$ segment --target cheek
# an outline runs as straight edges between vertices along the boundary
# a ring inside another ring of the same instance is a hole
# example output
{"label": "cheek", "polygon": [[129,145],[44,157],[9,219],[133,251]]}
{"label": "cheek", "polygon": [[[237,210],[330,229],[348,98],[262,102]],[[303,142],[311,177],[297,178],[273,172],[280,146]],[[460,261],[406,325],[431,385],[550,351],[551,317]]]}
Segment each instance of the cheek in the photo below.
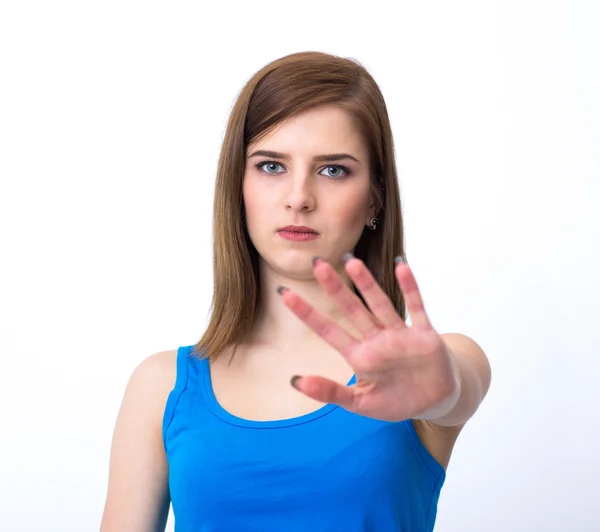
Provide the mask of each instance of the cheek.
{"label": "cheek", "polygon": [[368,207],[368,203],[365,199],[366,192],[361,189],[340,199],[341,201],[332,206],[332,214],[338,225],[360,229],[365,224]]}
{"label": "cheek", "polygon": [[246,223],[249,230],[251,233],[255,227],[260,227],[260,220],[261,218],[267,210],[264,205],[266,200],[265,193],[261,194],[257,187],[252,184],[251,180],[244,180],[243,189],[243,199],[246,216]]}

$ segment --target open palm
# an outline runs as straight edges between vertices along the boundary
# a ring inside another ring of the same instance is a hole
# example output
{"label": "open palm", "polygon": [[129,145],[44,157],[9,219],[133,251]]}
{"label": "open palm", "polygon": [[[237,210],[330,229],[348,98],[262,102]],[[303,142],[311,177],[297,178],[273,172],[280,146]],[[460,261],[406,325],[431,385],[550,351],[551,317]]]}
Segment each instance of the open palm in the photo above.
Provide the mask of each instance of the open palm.
{"label": "open palm", "polygon": [[280,290],[285,305],[298,317],[341,354],[355,371],[356,385],[345,386],[320,376],[303,376],[293,378],[294,385],[299,391],[319,401],[336,404],[352,412],[365,416],[388,421],[400,421],[445,413],[457,395],[457,368],[451,352],[441,337],[433,328],[426,314],[416,281],[408,265],[399,260],[394,271],[405,299],[412,323],[409,328],[364,263],[359,258],[348,256],[345,265],[346,272],[363,297],[369,308],[364,305],[360,299],[344,282],[332,266],[322,259],[315,260],[314,277],[363,336],[359,340],[289,289]]}

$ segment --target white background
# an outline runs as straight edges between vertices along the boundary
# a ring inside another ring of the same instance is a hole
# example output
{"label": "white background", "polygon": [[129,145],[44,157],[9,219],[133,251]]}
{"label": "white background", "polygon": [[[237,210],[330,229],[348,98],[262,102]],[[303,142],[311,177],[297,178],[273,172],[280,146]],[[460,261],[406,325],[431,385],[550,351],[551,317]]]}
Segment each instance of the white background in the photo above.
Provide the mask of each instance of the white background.
{"label": "white background", "polygon": [[600,531],[598,497],[599,453],[599,289],[600,67],[600,7],[593,1],[303,2],[32,2],[12,0],[0,6],[0,269],[0,526],[3,531],[98,531],[106,492],[112,431],[127,380],[135,366],[151,353],[197,342],[204,330],[212,288],[212,193],[217,159],[228,113],[243,83],[265,63],[294,51],[319,50],[359,59],[378,81],[388,104],[396,145],[405,212],[407,252],[437,331],[467,333],[483,346],[493,366],[493,385],[487,398],[458,440],[439,503],[436,531]]}

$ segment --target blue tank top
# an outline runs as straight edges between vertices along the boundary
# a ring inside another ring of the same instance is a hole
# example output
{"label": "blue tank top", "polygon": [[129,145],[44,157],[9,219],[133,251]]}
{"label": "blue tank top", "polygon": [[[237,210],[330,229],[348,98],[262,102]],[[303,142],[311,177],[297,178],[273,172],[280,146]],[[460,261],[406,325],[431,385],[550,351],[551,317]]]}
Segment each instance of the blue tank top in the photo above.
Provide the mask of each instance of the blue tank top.
{"label": "blue tank top", "polygon": [[393,423],[376,420],[351,413],[330,403],[311,413],[294,418],[271,421],[253,421],[234,416],[220,406],[213,393],[208,360],[193,355],[193,345],[178,348],[176,383],[167,400],[162,427],[163,438],[169,469],[169,486],[176,532],[337,532],[430,532],[434,528],[438,500],[446,472],[421,443],[411,420]]}

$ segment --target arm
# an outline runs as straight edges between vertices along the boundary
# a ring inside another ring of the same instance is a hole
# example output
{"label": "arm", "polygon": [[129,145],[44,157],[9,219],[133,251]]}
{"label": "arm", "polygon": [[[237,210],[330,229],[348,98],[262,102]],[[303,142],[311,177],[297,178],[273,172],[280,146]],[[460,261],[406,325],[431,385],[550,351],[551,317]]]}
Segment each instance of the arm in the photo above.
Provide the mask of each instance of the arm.
{"label": "arm", "polygon": [[491,368],[488,360],[484,352],[478,344],[468,337],[460,334],[441,334],[442,338],[452,353],[458,370],[460,394],[450,411],[441,417],[427,420],[430,424],[446,427],[452,427],[465,424],[474,414],[488,392],[491,381]]}
{"label": "arm", "polygon": [[110,459],[108,491],[101,526],[101,532],[157,532],[164,531],[168,515],[170,500],[168,488],[168,468],[162,438],[162,418],[168,395],[175,382],[176,364],[175,360],[176,352],[166,351],[149,356],[134,370],[128,383],[114,429]]}
{"label": "arm", "polygon": [[[488,359],[481,348],[472,340],[466,336],[459,334],[440,334],[442,338],[452,353],[458,378],[458,395],[450,399],[450,410],[444,409],[447,413],[440,417],[426,414],[418,420],[414,420],[414,426],[422,442],[435,459],[447,470],[455,443],[466,423],[473,415],[481,403],[489,388],[491,380],[491,370]],[[440,411],[437,406],[435,410]]]}

